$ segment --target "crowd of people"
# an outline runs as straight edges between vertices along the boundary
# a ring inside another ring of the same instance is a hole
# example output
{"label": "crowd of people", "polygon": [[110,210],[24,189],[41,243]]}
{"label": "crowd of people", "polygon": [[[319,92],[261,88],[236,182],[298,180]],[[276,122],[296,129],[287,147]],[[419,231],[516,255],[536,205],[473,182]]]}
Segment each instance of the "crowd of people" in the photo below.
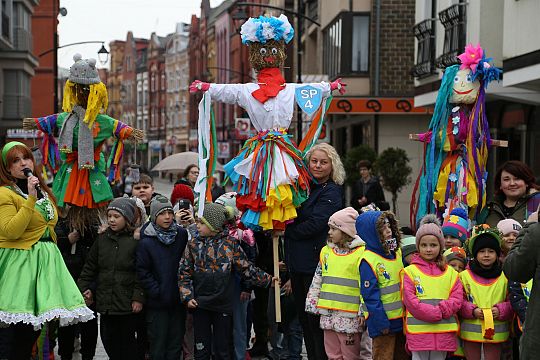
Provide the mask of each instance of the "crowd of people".
{"label": "crowd of people", "polygon": [[[124,195],[109,202],[104,215],[82,231],[73,229],[65,218],[66,208],[57,209],[54,196],[42,180],[30,150],[20,143],[4,145],[0,166],[0,308],[0,359],[29,359],[38,338],[44,335],[50,353],[57,343],[60,359],[73,359],[75,338],[79,338],[82,360],[95,357],[98,330],[109,359],[247,359],[251,356],[268,356],[274,359],[301,359],[303,343],[309,360],[340,359],[532,359],[540,332],[535,326],[534,311],[540,298],[532,291],[540,256],[536,242],[540,235],[537,223],[540,192],[530,167],[518,161],[508,161],[495,175],[495,196],[483,215],[486,219],[473,227],[463,209],[450,209],[445,220],[428,213],[420,222],[415,233],[408,227],[401,227],[394,213],[378,209],[387,205],[378,179],[370,174],[371,165],[363,160],[359,165],[361,178],[356,185],[351,207],[345,207],[344,183],[346,176],[340,157],[332,146],[324,143],[313,146],[304,159],[312,177],[311,192],[279,239],[279,274],[272,273],[272,233],[243,228],[233,193],[216,188],[214,202],[205,204],[202,216],[197,216],[193,187],[199,168],[191,165],[167,196],[155,193],[152,176],[142,173],[128,181]],[[49,310],[60,304],[70,312],[51,314],[45,334],[30,321],[7,321],[5,314],[24,310],[29,303]],[[281,322],[276,322],[274,288],[281,287]],[[250,348],[252,328],[256,336]]]}

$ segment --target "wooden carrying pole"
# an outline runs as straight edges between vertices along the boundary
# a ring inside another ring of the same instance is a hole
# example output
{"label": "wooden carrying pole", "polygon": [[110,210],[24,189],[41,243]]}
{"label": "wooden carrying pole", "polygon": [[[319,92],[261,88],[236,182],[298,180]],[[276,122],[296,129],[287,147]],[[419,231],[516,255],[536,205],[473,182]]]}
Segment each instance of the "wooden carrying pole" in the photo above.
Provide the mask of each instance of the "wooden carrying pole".
{"label": "wooden carrying pole", "polygon": [[[274,232],[273,237],[273,257],[274,277],[279,277],[279,242],[280,236]],[[275,306],[275,321],[279,324],[281,321],[281,308],[280,297],[281,291],[279,282],[274,282]]]}
{"label": "wooden carrying pole", "polygon": [[[502,147],[508,147],[508,142],[507,140],[503,140],[491,139],[491,146]],[[409,138],[410,140],[419,141],[423,141],[421,140],[420,139],[419,134],[409,134]]]}

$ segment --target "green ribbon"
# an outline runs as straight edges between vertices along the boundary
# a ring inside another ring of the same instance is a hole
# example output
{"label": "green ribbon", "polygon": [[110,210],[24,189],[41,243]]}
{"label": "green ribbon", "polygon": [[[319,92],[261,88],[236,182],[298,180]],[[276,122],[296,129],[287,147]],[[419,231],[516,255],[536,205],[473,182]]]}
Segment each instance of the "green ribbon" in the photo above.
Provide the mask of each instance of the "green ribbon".
{"label": "green ribbon", "polygon": [[2,159],[5,165],[7,166],[6,161],[7,154],[13,147],[18,146],[22,146],[28,149],[28,147],[23,143],[17,141],[13,141],[8,143],[3,147],[2,152]]}

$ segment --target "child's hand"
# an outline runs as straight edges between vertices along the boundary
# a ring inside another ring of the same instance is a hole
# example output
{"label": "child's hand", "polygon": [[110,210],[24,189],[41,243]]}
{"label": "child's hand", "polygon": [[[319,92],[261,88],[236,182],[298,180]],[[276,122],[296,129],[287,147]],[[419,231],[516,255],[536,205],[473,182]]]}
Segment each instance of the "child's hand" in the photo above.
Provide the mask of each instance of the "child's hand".
{"label": "child's hand", "polygon": [[73,244],[77,242],[80,238],[80,235],[78,231],[76,230],[74,230],[68,234],[68,239],[71,244]]}
{"label": "child's hand", "polygon": [[108,228],[109,227],[107,223],[103,224],[101,224],[98,229],[98,234],[102,234],[105,233]]}
{"label": "child's hand", "polygon": [[479,308],[475,308],[473,312],[473,316],[478,319],[484,319],[483,311]]}
{"label": "child's hand", "polygon": [[388,335],[390,332],[390,328],[389,330],[388,328],[383,330],[380,332],[384,335]]}
{"label": "child's hand", "polygon": [[492,310],[493,317],[494,319],[498,319],[500,315],[499,309],[495,306],[493,308],[492,306],[491,312]]}
{"label": "child's hand", "polygon": [[196,309],[198,306],[198,304],[196,300],[194,299],[192,299],[188,301],[187,306],[190,309]]}
{"label": "child's hand", "polygon": [[242,291],[240,295],[240,301],[243,302],[249,301],[251,297],[251,293],[250,292],[246,292]]}
{"label": "child's hand", "polygon": [[133,236],[134,239],[136,240],[140,240],[140,233],[141,227],[137,227],[134,231]]}
{"label": "child's hand", "polygon": [[271,287],[275,287],[277,282],[277,286],[280,286],[281,285],[280,280],[280,278],[275,276],[273,277],[272,278],[271,283]]}
{"label": "child's hand", "polygon": [[285,293],[285,295],[289,296],[292,292],[292,287],[290,278],[286,283],[281,286],[281,288]]}
{"label": "child's hand", "polygon": [[143,308],[143,304],[137,301],[132,301],[132,311],[133,313],[137,313],[141,312]]}
{"label": "child's hand", "polygon": [[287,265],[282,261],[280,261],[279,264],[279,271],[286,272],[287,270]]}
{"label": "child's hand", "polygon": [[185,209],[181,209],[175,213],[175,217],[177,222],[184,226],[187,226],[194,223],[195,221],[193,216],[189,210]]}
{"label": "child's hand", "polygon": [[89,306],[93,303],[93,295],[91,290],[89,289],[83,292],[83,294],[84,300],[86,305]]}

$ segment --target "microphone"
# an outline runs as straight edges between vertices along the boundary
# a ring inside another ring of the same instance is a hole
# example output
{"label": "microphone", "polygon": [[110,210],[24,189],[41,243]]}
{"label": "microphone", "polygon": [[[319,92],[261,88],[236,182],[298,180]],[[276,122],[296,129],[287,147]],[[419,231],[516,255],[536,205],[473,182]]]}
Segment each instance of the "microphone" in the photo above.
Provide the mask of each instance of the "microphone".
{"label": "microphone", "polygon": [[[23,171],[24,175],[28,178],[32,176],[34,176],[33,175],[32,171],[28,168],[25,168],[21,171]],[[41,192],[41,189],[39,183],[34,187],[40,192]]]}

